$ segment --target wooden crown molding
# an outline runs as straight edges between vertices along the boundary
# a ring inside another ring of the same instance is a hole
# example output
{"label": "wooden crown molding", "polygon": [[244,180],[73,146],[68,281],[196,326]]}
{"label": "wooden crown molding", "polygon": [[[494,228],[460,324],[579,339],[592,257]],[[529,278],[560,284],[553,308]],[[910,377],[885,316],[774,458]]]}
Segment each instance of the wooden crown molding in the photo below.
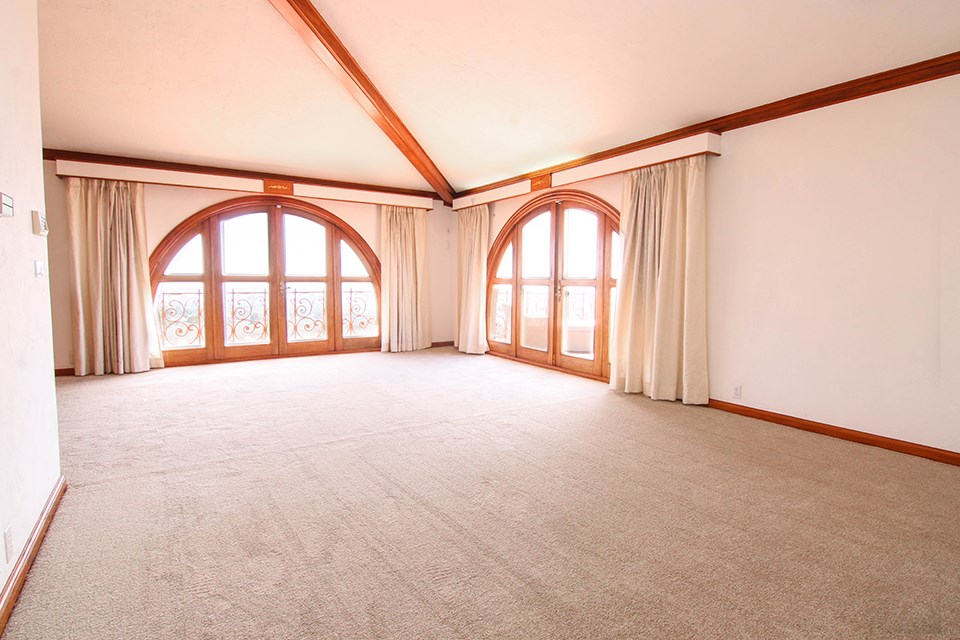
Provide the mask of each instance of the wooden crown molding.
{"label": "wooden crown molding", "polygon": [[269,181],[284,182],[363,191],[440,199],[438,194],[430,191],[410,189],[307,177],[218,167],[103,154],[44,148],[42,159],[52,161],[59,160],[180,172]]}
{"label": "wooden crown molding", "polygon": [[0,594],[0,635],[2,635],[21,591],[29,571],[39,551],[42,542],[53,519],[67,486],[65,477],[61,475],[56,482],[52,491],[15,565]]}
{"label": "wooden crown molding", "polygon": [[454,195],[454,189],[359,65],[310,0],[268,0],[339,81],[417,170],[436,191],[445,204],[451,205]]}
{"label": "wooden crown molding", "polygon": [[846,428],[813,421],[709,398],[708,406],[716,409],[819,434],[920,457],[951,465],[960,466],[960,453]]}
{"label": "wooden crown molding", "polygon": [[655,136],[595,153],[563,163],[466,190],[456,194],[457,199],[503,187],[527,180],[535,181],[559,171],[581,166],[707,132],[720,133],[876,94],[955,75],[960,73],[960,51],[812,91],[705,121]]}

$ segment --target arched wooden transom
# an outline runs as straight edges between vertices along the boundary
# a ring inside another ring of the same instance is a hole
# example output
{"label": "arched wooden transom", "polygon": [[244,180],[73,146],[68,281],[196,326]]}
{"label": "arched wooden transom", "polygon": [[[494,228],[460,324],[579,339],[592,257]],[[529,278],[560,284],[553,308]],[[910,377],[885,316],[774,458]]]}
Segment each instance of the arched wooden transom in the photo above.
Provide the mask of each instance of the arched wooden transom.
{"label": "arched wooden transom", "polygon": [[562,189],[543,195],[527,203],[508,220],[494,242],[488,258],[488,340],[492,353],[599,378],[609,377],[609,341],[613,303],[615,299],[620,260],[619,213],[610,204],[592,194]]}
{"label": "arched wooden transom", "polygon": [[327,210],[299,200],[275,196],[252,196],[225,201],[202,210],[177,225],[160,243],[150,257],[151,278],[160,325],[165,364],[179,364],[375,348],[379,346],[380,263],[370,247],[351,226]]}

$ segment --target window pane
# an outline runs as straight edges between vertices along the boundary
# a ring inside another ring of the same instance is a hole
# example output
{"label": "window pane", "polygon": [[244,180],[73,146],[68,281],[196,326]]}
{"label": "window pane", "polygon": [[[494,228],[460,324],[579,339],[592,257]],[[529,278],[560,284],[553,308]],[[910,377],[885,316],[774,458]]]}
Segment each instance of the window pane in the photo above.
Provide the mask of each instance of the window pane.
{"label": "window pane", "polygon": [[268,307],[269,284],[264,282],[229,282],[223,284],[224,342],[227,346],[246,344],[266,344],[270,343]]}
{"label": "window pane", "polygon": [[346,277],[370,277],[367,269],[354,250],[343,240],[340,241],[340,249],[341,276]]}
{"label": "window pane", "polygon": [[611,277],[614,279],[619,279],[621,274],[622,266],[621,239],[620,234],[615,231],[612,232],[611,253]]}
{"label": "window pane", "polygon": [[522,229],[521,272],[523,278],[550,278],[551,266],[550,254],[551,236],[550,230],[551,224],[551,216],[548,211],[534,218],[525,224]]}
{"label": "window pane", "polygon": [[293,276],[326,276],[326,230],[324,226],[318,223],[296,215],[284,214],[283,218],[285,262],[285,274]]}
{"label": "window pane", "polygon": [[491,339],[496,342],[509,344],[512,340],[512,285],[508,284],[495,284],[492,289],[493,301],[493,313]]}
{"label": "window pane", "polygon": [[564,251],[563,255],[564,277],[571,278],[596,278],[598,250],[597,246],[598,232],[598,219],[597,215],[589,211],[581,209],[565,209],[564,214]]}
{"label": "window pane", "polygon": [[201,234],[197,234],[185,245],[179,251],[170,262],[164,273],[166,275],[202,275],[204,271],[203,246]]}
{"label": "window pane", "polygon": [[160,318],[162,349],[167,350],[172,349],[199,348],[205,346],[204,321],[203,313],[204,303],[204,284],[200,282],[161,282],[158,286],[155,305]]}
{"label": "window pane", "polygon": [[327,296],[326,283],[320,282],[297,282],[286,285],[287,335],[287,340],[291,342],[327,340]]}
{"label": "window pane", "polygon": [[520,340],[522,347],[543,351],[547,351],[548,339],[548,304],[550,293],[550,287],[545,285],[523,285],[522,290]]}
{"label": "window pane", "polygon": [[511,278],[513,274],[513,247],[511,242],[504,252],[497,270],[495,278]]}
{"label": "window pane", "polygon": [[378,306],[373,284],[369,282],[344,282],[342,286],[342,298],[341,302],[342,312],[343,338],[357,337],[374,337],[378,335]]}
{"label": "window pane", "polygon": [[569,286],[563,288],[563,325],[561,351],[566,355],[593,360],[594,354],[595,316],[596,288],[591,286]]}
{"label": "window pane", "polygon": [[266,213],[255,213],[238,216],[221,222],[222,248],[222,273],[226,275],[267,275],[269,271],[268,244],[268,221]]}

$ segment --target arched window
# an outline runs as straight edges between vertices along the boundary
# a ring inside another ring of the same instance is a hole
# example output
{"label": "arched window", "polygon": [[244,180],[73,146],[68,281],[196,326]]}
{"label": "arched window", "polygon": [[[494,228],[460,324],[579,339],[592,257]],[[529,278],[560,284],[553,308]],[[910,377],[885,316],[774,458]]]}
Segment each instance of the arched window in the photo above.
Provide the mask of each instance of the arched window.
{"label": "arched window", "polygon": [[188,364],[223,360],[379,348],[378,304],[380,292],[380,265],[374,253],[355,230],[327,210],[295,199],[258,195],[223,202],[203,210],[184,221],[164,238],[150,257],[151,275],[166,364]]}
{"label": "arched window", "polygon": [[620,259],[619,213],[611,206],[593,195],[571,191],[558,191],[537,198],[523,206],[504,226],[494,243],[488,261],[488,342],[493,353],[598,378],[609,377],[609,349],[611,309],[615,300]]}

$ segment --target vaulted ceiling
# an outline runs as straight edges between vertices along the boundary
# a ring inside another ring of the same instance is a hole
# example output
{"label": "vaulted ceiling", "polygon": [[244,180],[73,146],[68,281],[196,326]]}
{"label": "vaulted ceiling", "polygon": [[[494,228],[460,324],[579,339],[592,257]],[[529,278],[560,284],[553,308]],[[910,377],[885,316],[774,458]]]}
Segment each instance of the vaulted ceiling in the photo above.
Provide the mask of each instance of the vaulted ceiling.
{"label": "vaulted ceiling", "polygon": [[[954,0],[814,0],[799,2],[684,0],[524,0],[413,0],[409,2],[313,0],[313,5],[456,191],[475,187],[771,101],[956,51],[960,38],[960,4]],[[44,147],[418,189],[434,190],[268,0],[40,0],[41,92]]]}

